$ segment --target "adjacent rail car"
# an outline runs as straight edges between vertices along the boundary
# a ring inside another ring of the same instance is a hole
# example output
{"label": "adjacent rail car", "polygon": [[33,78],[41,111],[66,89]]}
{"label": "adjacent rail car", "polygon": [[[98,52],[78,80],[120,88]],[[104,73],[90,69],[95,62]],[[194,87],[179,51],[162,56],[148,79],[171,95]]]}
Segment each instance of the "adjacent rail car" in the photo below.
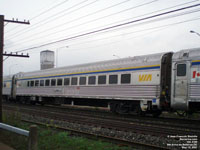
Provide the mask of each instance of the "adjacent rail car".
{"label": "adjacent rail car", "polygon": [[200,48],[194,49],[182,50],[176,53],[170,52],[149,55],[132,57],[79,65],[57,68],[17,74],[10,77],[5,77],[3,82],[3,94],[6,99],[11,99],[23,102],[39,103],[43,104],[48,102],[57,103],[63,103],[71,99],[76,100],[81,99],[90,103],[96,99],[101,100],[109,104],[111,111],[121,113],[128,112],[147,113],[151,113],[158,116],[163,110],[168,111],[172,110],[193,111],[198,111],[200,108]]}

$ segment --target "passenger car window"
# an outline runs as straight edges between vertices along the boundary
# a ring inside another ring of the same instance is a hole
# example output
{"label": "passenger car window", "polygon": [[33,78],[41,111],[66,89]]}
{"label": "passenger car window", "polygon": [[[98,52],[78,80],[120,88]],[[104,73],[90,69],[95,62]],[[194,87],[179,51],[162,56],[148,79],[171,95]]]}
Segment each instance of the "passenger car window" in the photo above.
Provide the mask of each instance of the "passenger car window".
{"label": "passenger car window", "polygon": [[131,81],[131,74],[122,74],[121,77],[121,84],[129,84]]}
{"label": "passenger car window", "polygon": [[94,85],[96,82],[96,76],[90,76],[88,79],[88,84],[90,85]]}
{"label": "passenger car window", "polygon": [[40,80],[40,86],[44,86],[44,80]]}
{"label": "passenger car window", "polygon": [[177,76],[186,76],[186,64],[178,64],[177,67]]}
{"label": "passenger car window", "polygon": [[106,75],[100,75],[102,76],[98,76],[98,84],[106,84]]}
{"label": "passenger car window", "polygon": [[71,85],[77,85],[77,77],[72,77],[71,81]]}
{"label": "passenger car window", "polygon": [[34,81],[31,81],[30,84],[32,88],[34,85]]}
{"label": "passenger car window", "polygon": [[57,79],[57,86],[62,86],[62,82],[63,82],[62,78],[58,78],[60,79]]}
{"label": "passenger car window", "polygon": [[45,81],[45,86],[49,86],[50,84],[50,80],[48,79],[46,80]]}
{"label": "passenger car window", "polygon": [[118,75],[109,75],[109,84],[117,84],[118,82]]}
{"label": "passenger car window", "polygon": [[39,86],[39,80],[35,80],[35,86]]}
{"label": "passenger car window", "polygon": [[64,78],[64,85],[69,85],[70,83],[70,79],[68,78]]}
{"label": "passenger car window", "polygon": [[79,85],[86,85],[86,77],[81,77],[80,76]]}
{"label": "passenger car window", "polygon": [[51,86],[55,86],[56,84],[56,79],[51,79]]}

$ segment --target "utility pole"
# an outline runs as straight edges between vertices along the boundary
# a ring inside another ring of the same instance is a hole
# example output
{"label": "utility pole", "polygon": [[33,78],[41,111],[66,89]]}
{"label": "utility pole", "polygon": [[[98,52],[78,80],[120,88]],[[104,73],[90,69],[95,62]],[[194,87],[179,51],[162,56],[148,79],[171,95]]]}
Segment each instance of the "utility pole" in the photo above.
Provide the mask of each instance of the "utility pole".
{"label": "utility pole", "polygon": [[2,95],[3,79],[3,52],[4,36],[4,16],[0,15],[0,122],[2,122]]}
{"label": "utility pole", "polygon": [[[6,20],[4,19],[4,15],[0,15],[0,122],[2,122],[2,97],[3,81],[3,55],[4,55],[6,54],[3,54],[4,40],[4,22],[13,23],[26,24],[30,24],[29,21],[24,21],[26,20],[22,21],[14,20],[15,19],[11,20]],[[17,54],[14,56],[17,57]],[[12,56],[11,54],[10,56]]]}

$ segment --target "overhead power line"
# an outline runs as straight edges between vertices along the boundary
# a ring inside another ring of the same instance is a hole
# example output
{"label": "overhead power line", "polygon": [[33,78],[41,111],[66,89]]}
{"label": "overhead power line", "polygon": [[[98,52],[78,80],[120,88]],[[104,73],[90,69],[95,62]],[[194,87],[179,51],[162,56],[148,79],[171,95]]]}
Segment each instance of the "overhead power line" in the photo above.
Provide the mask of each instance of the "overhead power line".
{"label": "overhead power line", "polygon": [[[122,4],[131,0],[127,0],[122,2],[121,2],[112,6],[112,7],[105,8],[99,11],[94,12],[84,16],[79,17],[73,20],[70,20],[61,24],[54,26],[48,29],[46,29],[42,31],[39,32],[42,33],[47,32],[58,27],[65,26],[67,25],[65,24],[71,24],[72,22],[79,21],[79,20],[92,15],[96,14],[109,8],[111,8],[115,6],[119,6],[117,5]],[[98,19],[94,19],[96,20],[88,21],[85,23],[90,23],[97,20]],[[75,27],[82,25],[82,24],[78,25],[72,26]],[[38,35],[38,33],[36,33],[32,36],[37,35]],[[101,17],[100,19],[104,18],[105,17]],[[68,27],[66,30],[69,29]],[[156,1],[158,0],[153,0]],[[83,24],[85,24],[84,22]]]}
{"label": "overhead power line", "polygon": [[32,18],[31,19],[31,20],[35,19],[48,12],[56,8],[57,8],[57,7],[62,5],[68,1],[70,0],[64,0],[63,2],[59,3],[54,6],[53,6],[50,8],[40,13]]}
{"label": "overhead power line", "polygon": [[138,16],[136,16],[123,20],[118,21],[113,23],[108,24],[105,26],[106,25],[97,28],[93,28],[93,30],[100,28],[103,28],[109,25],[112,26],[110,25],[119,24],[122,22],[127,22],[128,20],[132,20],[137,18],[142,17],[153,14],[158,13],[163,11],[167,11],[167,10],[182,6],[193,3],[198,1],[200,0],[195,0],[188,2],[179,4],[177,5],[171,6],[173,7],[169,7],[162,9],[161,9],[148,13],[143,14]]}
{"label": "overhead power line", "polygon": [[194,21],[200,20],[200,15],[199,17],[191,19],[186,20],[173,23],[169,24],[161,25],[162,26],[157,26],[149,28],[139,30],[131,32],[130,31],[126,33],[121,34],[121,33],[117,35],[110,36],[105,38],[102,38],[94,40],[87,41],[79,43],[71,44],[69,46],[70,48],[73,44],[74,46],[81,45],[87,43],[89,43],[99,41],[105,40],[113,38],[122,36],[123,34],[123,36],[133,34],[147,31],[151,30],[160,29],[158,30],[163,29],[165,29],[172,26],[181,24]]}
{"label": "overhead power line", "polygon": [[[27,29],[29,30],[23,29],[22,30],[15,32],[16,33],[10,35],[9,38],[10,39],[16,37],[21,36],[21,32],[24,33],[30,31],[34,30],[32,29],[40,28],[42,24],[43,25],[44,25],[50,22],[55,20],[56,19],[60,18],[66,15],[66,14],[68,15],[70,13],[78,10],[84,7],[86,6],[84,6],[82,7],[77,9],[77,10],[72,10],[74,11],[69,12],[57,17],[56,16],[66,11],[68,11],[74,7],[78,6],[83,3],[87,2],[89,0],[84,0],[86,1],[83,1],[69,8],[63,10],[45,19],[42,19],[44,20],[37,22],[39,23],[34,24],[29,28]],[[188,2],[178,5],[171,7],[172,8],[183,5],[196,2],[200,0],[194,0],[189,2]],[[35,18],[37,16],[39,17],[40,14],[44,14],[44,12],[48,12],[49,11],[45,11],[39,14],[32,18]],[[45,22],[44,22],[45,20],[50,20]],[[51,7],[54,8],[55,8],[55,6]],[[48,10],[52,10],[50,9],[52,8],[48,9]],[[62,3],[66,2],[64,1],[65,2],[60,2]],[[85,17],[84,15],[82,18]],[[70,23],[72,22],[70,21],[69,21]],[[129,1],[131,0],[126,0]],[[85,5],[87,6],[88,4]],[[98,12],[93,12],[96,13]],[[17,28],[12,28],[15,29]],[[13,29],[9,30],[10,31]],[[92,3],[94,3],[93,1]],[[123,3],[122,1],[121,3]],[[57,5],[59,5],[58,3]],[[163,10],[165,10],[164,8]],[[79,19],[78,17],[77,19]],[[99,19],[101,19],[100,17]],[[30,20],[32,20],[31,18]],[[74,21],[73,19],[72,21]],[[94,19],[93,21],[95,21]],[[33,27],[35,28],[32,28]]]}
{"label": "overhead power line", "polygon": [[[158,18],[156,19],[143,22],[140,23],[140,22],[136,24],[133,25],[135,26],[144,25],[146,24],[155,22],[164,20],[169,19],[176,17],[181,17],[179,16],[187,15],[193,13],[199,12],[200,10],[200,8],[196,8],[198,9],[188,11],[186,12],[180,12],[179,14],[175,14],[168,16],[166,16],[162,18]],[[48,37],[52,34],[47,34],[49,35],[42,36],[37,38],[37,40],[42,39],[47,36]],[[27,40],[23,41],[19,41],[22,43],[28,42],[30,41],[34,41],[30,39]],[[100,33],[101,34],[102,34],[110,31],[105,31]],[[10,47],[13,47],[18,44],[15,44]],[[74,33],[77,34],[81,34],[79,33]],[[126,29],[128,29],[127,26]],[[112,32],[114,31],[113,29]],[[56,39],[52,40],[53,41]],[[86,30],[85,32],[87,32]]]}
{"label": "overhead power line", "polygon": [[[132,17],[128,19],[119,21],[109,24],[96,28],[93,28],[93,30],[100,29],[98,28],[103,28],[109,25],[112,26],[110,25],[118,24],[122,22],[124,22],[128,20],[131,20],[137,18],[146,16],[152,14],[158,13],[163,11],[167,11],[167,10],[182,6],[193,3],[198,1],[200,0],[195,0],[188,2],[179,4],[171,7],[169,7],[162,9],[158,10],[148,13],[133,17]],[[79,26],[92,22],[102,19],[105,17],[108,17],[112,15],[118,14],[118,13],[126,11],[127,10],[122,10],[122,11],[115,13],[102,17],[88,21],[84,23],[80,24],[79,25]],[[40,36],[39,38],[44,37],[51,35],[56,34],[59,32],[64,32],[62,31],[68,30],[75,27],[74,25],[73,27],[62,30],[52,33],[49,34],[44,36]],[[21,41],[16,43],[21,43],[23,41],[23,43],[31,40],[30,39],[28,36],[27,39],[26,37],[24,42],[24,40],[20,40]],[[7,45],[6,43],[5,48],[8,48],[6,49],[13,47],[18,44],[15,43],[14,45],[9,45],[9,44]],[[32,35],[30,36],[31,38],[35,35],[34,33],[32,37]],[[153,2],[152,1],[147,3],[146,4],[147,5],[149,3]],[[24,30],[27,32],[30,30]],[[142,4],[140,5],[145,5],[145,2],[144,4]],[[135,6],[136,8],[140,6]],[[82,32],[86,32],[88,31],[84,31]],[[55,40],[59,39],[57,38],[58,39],[53,39]],[[72,22],[70,21],[69,21],[70,23]],[[44,32],[45,31],[41,32],[44,33]],[[75,34],[80,34],[78,33],[77,33]],[[78,26],[77,24],[76,26]],[[33,41],[32,39],[31,41]],[[21,33],[20,34],[21,36]],[[10,40],[10,37],[9,38]],[[37,38],[38,40],[38,37]]]}
{"label": "overhead power line", "polygon": [[154,15],[142,18],[127,22],[119,24],[104,28],[100,29],[85,33],[77,35],[70,37],[55,41],[47,43],[37,46],[21,50],[15,52],[21,52],[30,50],[42,47],[49,45],[55,44],[61,42],[73,39],[79,38],[85,36],[86,36],[97,33],[104,31],[105,31],[117,28],[128,25],[138,22],[143,21],[150,19],[151,19],[162,16],[172,13],[188,9],[193,8],[200,6],[200,4],[197,4],[193,5],[177,9],[169,11]]}
{"label": "overhead power line", "polygon": [[[37,39],[40,38],[46,37],[52,35],[57,34],[64,31],[74,28],[84,25],[89,23],[94,22],[98,20],[100,20],[114,15],[125,12],[126,11],[127,11],[138,8],[139,7],[145,6],[147,5],[155,2],[159,0],[154,0],[149,2],[148,2],[137,5],[121,11],[111,14],[95,19],[88,21],[85,22],[77,25],[74,25],[65,29],[58,31],[56,31],[47,35],[44,35],[37,38]],[[65,24],[69,22],[70,23],[71,23],[80,19],[81,17],[75,20],[72,20],[61,24],[39,32],[39,33],[36,33],[32,35],[31,36],[30,35],[22,39],[25,39],[25,41],[24,40],[20,40],[20,43],[24,43],[24,42],[31,41],[35,39],[34,36],[36,36],[40,33],[42,33],[53,30],[54,29],[58,27],[60,27],[64,25],[67,25]],[[113,5],[113,6],[121,4],[125,2],[128,2],[126,1],[128,0],[124,1],[120,3]],[[5,46],[8,47],[8,45]],[[31,39],[29,38],[30,37],[31,37]],[[12,47],[14,46],[13,44]],[[97,12],[99,12],[98,10]],[[86,16],[88,16],[87,14]]]}
{"label": "overhead power line", "polygon": [[[67,2],[68,1],[70,0],[64,0],[64,1],[57,4],[51,7],[44,11],[43,11],[40,13],[31,18],[30,21],[31,21],[46,13],[50,11],[55,8],[56,8],[61,5]],[[6,32],[6,33],[10,32],[14,30],[18,27],[20,27],[18,26],[16,27],[15,27]]]}
{"label": "overhead power line", "polygon": [[[129,32],[121,34],[121,33],[117,35],[109,36],[110,37],[100,38],[98,39],[85,41],[77,43],[77,42],[73,44],[68,44],[69,47],[73,47],[79,45],[88,44],[99,41],[104,41],[112,38],[119,37],[127,35],[129,35],[143,32],[150,31],[152,32],[148,32],[148,34],[145,33],[144,35],[149,35],[151,33],[162,30],[166,29],[173,26],[189,22],[200,20],[200,15],[199,17],[191,19],[186,20],[173,23],[169,24],[167,24],[159,26],[148,28],[140,30],[132,31],[134,32]],[[120,41],[113,41],[115,42],[110,42],[106,44],[105,43],[103,44],[93,46],[92,48],[94,48],[98,46],[98,47],[103,45],[104,46],[112,43],[116,43]],[[127,38],[130,39],[136,38],[141,36],[142,35],[138,35],[133,37]],[[35,52],[29,52],[32,54],[37,53],[39,52],[33,51]],[[70,50],[75,50],[78,48],[70,48]],[[87,46],[86,50],[88,48]],[[153,31],[151,31],[152,29]],[[155,30],[156,29],[158,30]],[[124,41],[124,38],[123,39]],[[121,42],[121,39],[120,40]]]}
{"label": "overhead power line", "polygon": [[[81,2],[72,6],[57,13],[52,15],[52,16],[46,18],[41,21],[38,22],[32,25],[30,29],[29,27],[28,30],[25,30],[23,29],[14,33],[9,36],[9,38],[13,38],[19,36],[23,33],[25,33],[29,31],[32,31],[33,29],[40,28],[42,24],[43,25],[44,25],[52,21],[55,21],[55,19],[59,18],[66,15],[67,14],[69,14],[76,11],[88,6],[100,0],[96,0],[84,5],[79,7],[79,8],[72,10],[70,9],[72,9],[88,1],[89,0],[85,0]],[[68,12],[62,15],[63,16],[55,17],[58,16],[60,14],[65,13],[63,12]]]}
{"label": "overhead power line", "polygon": [[[138,16],[132,17],[128,19],[124,20],[121,20],[120,22],[134,19],[136,18],[145,16],[157,13],[164,11],[168,11],[167,10],[182,6],[187,5],[198,1],[200,0],[194,0],[189,2],[183,3],[169,7],[162,9],[157,10],[152,12],[143,14]],[[120,21],[116,22],[114,23],[120,23],[118,22]]]}

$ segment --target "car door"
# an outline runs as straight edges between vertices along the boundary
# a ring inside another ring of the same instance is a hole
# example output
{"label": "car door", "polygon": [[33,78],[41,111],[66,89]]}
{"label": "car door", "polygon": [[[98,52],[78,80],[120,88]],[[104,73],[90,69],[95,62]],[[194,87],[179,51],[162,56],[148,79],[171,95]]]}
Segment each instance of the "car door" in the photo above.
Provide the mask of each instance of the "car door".
{"label": "car door", "polygon": [[175,104],[176,106],[177,104],[178,108],[183,109],[187,109],[188,90],[188,78],[189,72],[190,62],[186,61],[184,62],[178,62],[176,63],[174,69],[175,67],[174,80],[174,90],[173,94],[174,93],[173,97]]}

